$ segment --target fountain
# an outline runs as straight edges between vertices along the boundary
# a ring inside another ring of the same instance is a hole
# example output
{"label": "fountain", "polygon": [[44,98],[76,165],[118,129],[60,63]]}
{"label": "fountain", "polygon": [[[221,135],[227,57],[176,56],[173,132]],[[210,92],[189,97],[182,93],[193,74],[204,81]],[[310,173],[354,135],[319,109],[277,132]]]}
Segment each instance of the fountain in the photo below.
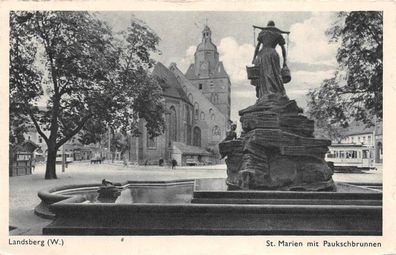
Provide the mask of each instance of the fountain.
{"label": "fountain", "polygon": [[[115,185],[104,182],[100,185],[77,185],[57,188],[38,193],[42,201],[35,211],[38,215],[55,218],[53,222],[43,229],[43,234],[50,235],[382,235],[382,192],[364,184],[335,183],[332,178],[333,172],[323,159],[331,141],[313,138],[314,125],[313,121],[304,116],[294,100],[288,100],[283,84],[291,80],[290,72],[287,67],[283,38],[272,22],[259,35],[259,42],[253,62],[254,66],[248,68],[248,77],[256,88],[258,100],[254,105],[240,111],[243,134],[237,138],[233,129],[219,145],[220,153],[226,158],[227,170],[227,179],[198,179],[155,182],[141,182],[131,181]],[[284,59],[284,67],[280,69],[279,58],[274,48],[277,44],[281,45]]]}

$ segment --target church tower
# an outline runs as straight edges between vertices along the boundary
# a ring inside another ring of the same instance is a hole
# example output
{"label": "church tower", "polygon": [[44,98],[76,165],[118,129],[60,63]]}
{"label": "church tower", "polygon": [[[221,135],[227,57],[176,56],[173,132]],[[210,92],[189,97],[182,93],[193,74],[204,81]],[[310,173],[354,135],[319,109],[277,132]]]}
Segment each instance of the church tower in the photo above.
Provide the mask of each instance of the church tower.
{"label": "church tower", "polygon": [[198,45],[195,54],[195,60],[193,64],[191,64],[186,73],[186,78],[190,80],[193,85],[204,95],[230,120],[231,90],[231,85],[229,77],[224,68],[223,63],[219,59],[219,54],[216,46],[212,41],[211,37],[212,33],[209,27],[205,26],[202,32],[202,41]]}

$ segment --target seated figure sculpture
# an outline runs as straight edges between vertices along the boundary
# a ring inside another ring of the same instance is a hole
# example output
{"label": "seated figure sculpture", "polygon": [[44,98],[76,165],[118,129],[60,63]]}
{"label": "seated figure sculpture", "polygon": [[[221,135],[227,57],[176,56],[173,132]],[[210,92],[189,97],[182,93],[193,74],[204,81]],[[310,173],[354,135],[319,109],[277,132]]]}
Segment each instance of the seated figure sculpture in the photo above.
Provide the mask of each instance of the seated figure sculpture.
{"label": "seated figure sculpture", "polygon": [[238,126],[234,123],[232,124],[231,125],[231,130],[227,132],[226,136],[227,137],[223,140],[226,141],[237,139],[237,135],[235,131],[237,127]]}
{"label": "seated figure sculpture", "polygon": [[108,203],[114,203],[116,199],[120,196],[121,192],[121,187],[118,186],[118,187],[113,184],[112,182],[108,181],[105,179],[102,180],[102,185],[97,192],[98,192],[98,195],[97,199],[99,202]]}
{"label": "seated figure sculpture", "polygon": [[[235,139],[227,135],[226,139],[219,144],[219,150],[222,157],[227,157],[225,161],[227,165],[227,184],[229,189],[283,190],[326,191],[334,191],[336,187],[332,179],[333,172],[324,159],[331,141],[323,139],[315,139],[313,135],[314,123],[302,114],[302,109],[298,107],[295,101],[288,99],[284,86],[291,78],[286,64],[287,54],[282,34],[286,32],[276,28],[274,21],[269,21],[267,27],[257,27],[262,30],[258,36],[258,44],[255,50],[252,62],[254,66],[247,69],[251,84],[256,86],[256,93],[258,98],[255,104],[239,112],[242,129],[241,137]],[[280,59],[275,49],[278,45],[282,48],[283,67],[281,70]]]}

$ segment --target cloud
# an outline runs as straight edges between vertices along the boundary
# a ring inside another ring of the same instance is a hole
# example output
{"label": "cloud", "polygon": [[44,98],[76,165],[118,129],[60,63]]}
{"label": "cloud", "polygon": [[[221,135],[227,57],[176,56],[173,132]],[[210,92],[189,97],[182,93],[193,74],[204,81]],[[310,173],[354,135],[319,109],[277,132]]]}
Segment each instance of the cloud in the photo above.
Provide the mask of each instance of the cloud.
{"label": "cloud", "polygon": [[310,89],[318,88],[324,80],[333,77],[334,73],[334,70],[328,70],[324,71],[315,71],[311,72],[307,71],[301,71],[291,72],[292,80],[289,84],[285,84],[285,88],[287,92],[288,97],[297,101],[297,103],[300,107],[305,108],[306,106],[306,95]]}
{"label": "cloud", "polygon": [[178,67],[181,71],[185,73],[190,65],[194,63],[194,54],[196,50],[196,46],[192,45],[193,46],[188,47],[186,51],[185,52],[185,56],[179,61],[174,61],[172,62],[177,62]]}
{"label": "cloud", "polygon": [[313,13],[313,16],[300,23],[293,24],[290,29],[289,61],[313,64],[336,65],[336,58],[335,58],[338,45],[336,44],[330,44],[328,38],[325,34],[325,31],[331,26],[333,14],[321,12],[319,13]]}
{"label": "cloud", "polygon": [[[291,72],[293,81],[292,79],[291,85],[297,87],[302,87],[306,89],[308,88],[315,87],[319,87],[323,80],[331,78],[334,74],[334,70],[327,70],[325,71],[315,71],[311,72],[307,71],[301,71]],[[304,86],[304,84],[308,84],[310,86]]]}
{"label": "cloud", "polygon": [[231,37],[226,37],[221,39],[218,46],[218,50],[220,55],[220,59],[223,63],[226,70],[229,75],[232,82],[246,81],[247,77],[246,70],[246,65],[250,64],[253,57],[254,50],[254,46],[250,44],[245,44],[239,45],[235,38]]}

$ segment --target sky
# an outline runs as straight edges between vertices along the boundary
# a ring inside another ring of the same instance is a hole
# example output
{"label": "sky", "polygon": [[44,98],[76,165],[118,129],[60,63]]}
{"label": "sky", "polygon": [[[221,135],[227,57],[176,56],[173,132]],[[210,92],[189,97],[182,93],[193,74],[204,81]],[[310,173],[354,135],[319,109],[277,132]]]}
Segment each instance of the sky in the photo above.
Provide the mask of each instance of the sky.
{"label": "sky", "polygon": [[[220,57],[231,80],[231,120],[239,120],[238,111],[254,104],[256,100],[254,88],[247,79],[245,67],[251,63],[254,51],[254,44],[255,40],[252,25],[265,26],[269,20],[273,20],[279,29],[290,31],[288,46],[288,65],[291,71],[292,81],[285,85],[286,92],[289,98],[296,100],[298,105],[302,108],[306,107],[306,95],[309,89],[318,88],[323,80],[331,77],[336,70],[336,60],[337,44],[330,44],[325,32],[331,25],[334,19],[334,13],[328,12],[185,12],[164,12],[153,11],[149,12],[102,12],[98,14],[116,31],[124,30],[129,25],[131,18],[141,20],[154,30],[161,39],[159,46],[161,53],[152,57],[167,66],[172,62],[176,63],[179,69],[184,73],[193,61],[196,47],[202,40],[202,31],[206,23],[212,30],[212,40],[217,46]],[[280,47],[278,51],[280,56]]]}

